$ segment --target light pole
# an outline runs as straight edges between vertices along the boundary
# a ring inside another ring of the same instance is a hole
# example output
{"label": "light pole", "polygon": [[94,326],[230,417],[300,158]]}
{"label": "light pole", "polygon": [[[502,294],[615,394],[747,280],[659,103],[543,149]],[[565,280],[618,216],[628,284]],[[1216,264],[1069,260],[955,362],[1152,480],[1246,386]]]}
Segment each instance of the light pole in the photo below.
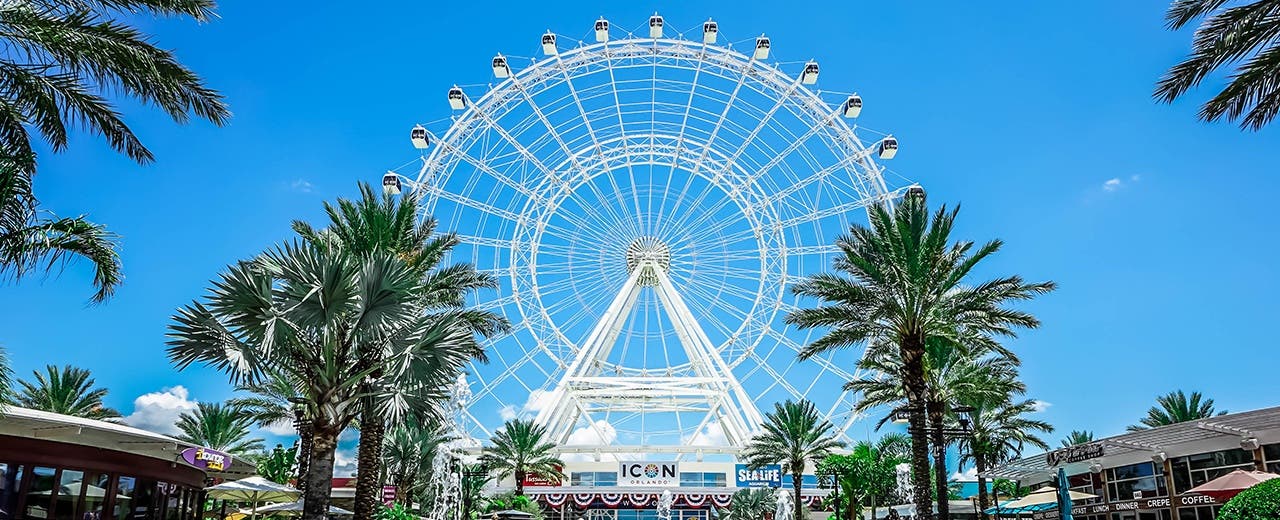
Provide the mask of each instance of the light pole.
{"label": "light pole", "polygon": [[[910,420],[910,412],[922,410],[920,407],[900,407],[892,411],[892,422],[899,424],[908,424],[907,430],[909,434],[921,432],[928,438],[939,433],[943,436],[952,438],[963,437],[972,437],[973,414],[976,410],[973,406],[959,405],[954,406],[944,405],[947,412],[954,413],[956,417],[957,427],[935,427],[927,425],[913,425]],[[939,501],[948,500],[946,496],[940,496],[935,499]],[[943,518],[940,520],[949,520],[949,518]],[[940,518],[942,515],[934,515]]]}

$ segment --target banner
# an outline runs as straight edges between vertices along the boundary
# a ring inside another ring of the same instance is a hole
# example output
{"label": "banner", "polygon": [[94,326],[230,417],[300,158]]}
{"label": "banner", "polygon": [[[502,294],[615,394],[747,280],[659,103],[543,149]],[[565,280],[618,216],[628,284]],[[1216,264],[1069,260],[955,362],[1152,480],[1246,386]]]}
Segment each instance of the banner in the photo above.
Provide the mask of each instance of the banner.
{"label": "banner", "polygon": [[735,474],[736,487],[740,488],[749,487],[769,487],[776,488],[781,486],[782,476],[781,465],[766,465],[754,470],[749,468],[746,464],[737,464]]}
{"label": "banner", "polygon": [[627,486],[675,487],[679,485],[678,462],[620,462],[617,485],[620,487]]}
{"label": "banner", "polygon": [[[545,477],[540,475],[526,474],[524,478],[523,486],[528,487],[547,487],[560,486],[561,482],[559,478],[551,477]],[[558,466],[554,466],[557,471],[563,472],[563,467],[556,465]]]}

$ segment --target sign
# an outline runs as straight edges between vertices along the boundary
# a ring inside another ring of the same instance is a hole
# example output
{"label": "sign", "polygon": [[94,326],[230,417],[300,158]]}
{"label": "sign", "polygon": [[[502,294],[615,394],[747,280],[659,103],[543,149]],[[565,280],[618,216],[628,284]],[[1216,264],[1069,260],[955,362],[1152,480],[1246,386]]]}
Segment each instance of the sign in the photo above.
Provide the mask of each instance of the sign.
{"label": "sign", "polygon": [[199,447],[201,448],[188,448],[181,453],[183,460],[194,467],[211,471],[218,472],[224,471],[231,465],[232,457],[228,454],[207,448]]}
{"label": "sign", "polygon": [[1049,467],[1054,467],[1066,463],[1080,462],[1087,460],[1099,458],[1104,455],[1104,448],[1102,444],[1098,443],[1092,443],[1090,444],[1078,445],[1052,451],[1046,454],[1046,462]]}
{"label": "sign", "polygon": [[[561,486],[561,479],[554,477],[546,477],[529,473],[524,476],[523,483],[524,487],[546,487]],[[563,472],[563,467],[556,465],[555,468],[558,472]]]}
{"label": "sign", "polygon": [[744,464],[737,464],[735,468],[735,477],[736,487],[740,488],[749,487],[769,487],[776,488],[781,486],[782,476],[781,465],[765,465],[756,469],[749,469],[748,465]]}
{"label": "sign", "polygon": [[385,506],[390,507],[394,504],[397,497],[397,488],[393,485],[384,485],[382,488],[382,494],[381,496],[382,502]]}
{"label": "sign", "polygon": [[618,482],[618,487],[630,486],[653,487],[673,487],[679,485],[678,462],[633,462],[629,461],[619,463]]}

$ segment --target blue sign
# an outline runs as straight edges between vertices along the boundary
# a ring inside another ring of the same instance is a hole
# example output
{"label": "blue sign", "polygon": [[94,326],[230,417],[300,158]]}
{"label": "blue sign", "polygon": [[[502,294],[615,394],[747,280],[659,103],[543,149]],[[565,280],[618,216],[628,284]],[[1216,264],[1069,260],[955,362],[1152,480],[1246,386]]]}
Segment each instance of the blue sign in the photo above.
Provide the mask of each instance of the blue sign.
{"label": "blue sign", "polygon": [[780,487],[782,482],[782,473],[780,465],[766,465],[755,469],[751,469],[745,464],[737,464],[735,470],[735,479],[736,487],[740,488],[751,487]]}

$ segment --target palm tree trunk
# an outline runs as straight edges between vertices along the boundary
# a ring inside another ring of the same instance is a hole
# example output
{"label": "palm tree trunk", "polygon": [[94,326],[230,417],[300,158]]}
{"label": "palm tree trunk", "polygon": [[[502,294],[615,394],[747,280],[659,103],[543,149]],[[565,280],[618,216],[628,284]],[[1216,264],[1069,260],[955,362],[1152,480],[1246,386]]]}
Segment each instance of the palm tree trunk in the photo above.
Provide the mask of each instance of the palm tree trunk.
{"label": "palm tree trunk", "polygon": [[306,486],[306,477],[313,450],[313,428],[310,419],[306,418],[303,410],[297,409],[295,412],[295,428],[299,436],[298,447],[296,458],[298,469],[297,490],[305,492]]}
{"label": "palm tree trunk", "polygon": [[938,512],[937,516],[938,520],[949,520],[949,491],[948,486],[949,478],[946,461],[946,449],[947,445],[944,430],[944,409],[945,403],[935,403],[931,402],[928,406],[928,417],[930,428],[931,443],[933,450],[933,461],[935,486]]}
{"label": "palm tree trunk", "polygon": [[354,508],[354,520],[372,520],[380,504],[380,486],[379,478],[381,471],[383,439],[385,435],[385,421],[375,410],[367,409],[361,413],[360,430],[360,437],[358,446],[357,473]]}
{"label": "palm tree trunk", "polygon": [[524,483],[525,477],[527,473],[523,471],[514,471],[513,475],[515,479],[515,484],[516,496],[524,496]]}
{"label": "palm tree trunk", "polygon": [[985,512],[988,507],[989,502],[986,487],[986,480],[984,476],[986,470],[986,466],[984,458],[981,454],[975,454],[974,459],[978,476],[978,501],[980,510],[979,514],[982,520],[987,520],[989,515]]}
{"label": "palm tree trunk", "polygon": [[900,346],[900,355],[903,361],[903,383],[908,402],[907,406],[909,413],[909,431],[911,439],[912,497],[916,511],[915,520],[922,520],[932,518],[932,498],[929,465],[929,450],[923,397],[926,389],[923,364],[923,343],[922,339],[907,337]]}
{"label": "palm tree trunk", "polygon": [[306,483],[304,497],[304,506],[302,520],[325,520],[328,516],[335,454],[340,429],[328,427],[314,427],[312,435],[312,449],[311,460],[308,465],[307,472],[303,477]]}
{"label": "palm tree trunk", "polygon": [[[793,499],[794,511],[793,520],[807,520],[804,514],[804,506],[801,498],[801,494],[803,483],[802,479],[804,466],[801,464],[798,470],[793,468],[793,486],[794,492]],[[793,464],[792,467],[794,468],[797,466]]]}

